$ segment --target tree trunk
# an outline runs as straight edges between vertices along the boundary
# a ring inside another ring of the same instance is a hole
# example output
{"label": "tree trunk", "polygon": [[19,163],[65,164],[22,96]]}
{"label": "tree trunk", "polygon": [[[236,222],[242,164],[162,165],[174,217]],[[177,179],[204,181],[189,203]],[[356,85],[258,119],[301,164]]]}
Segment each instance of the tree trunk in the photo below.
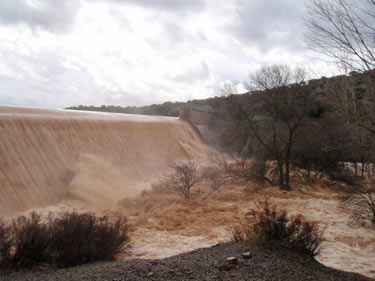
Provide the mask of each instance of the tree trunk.
{"label": "tree trunk", "polygon": [[277,163],[278,161],[279,176],[279,180],[280,186],[283,190],[284,188],[284,177],[283,168],[283,164],[282,162],[278,160]]}
{"label": "tree trunk", "polygon": [[369,163],[367,166],[367,173],[369,179],[371,177],[372,163]]}
{"label": "tree trunk", "polygon": [[290,183],[290,167],[291,149],[291,144],[286,151],[285,163],[285,189],[289,191],[291,190]]}
{"label": "tree trunk", "polygon": [[290,165],[288,157],[287,158],[285,162],[285,185],[284,189],[289,191],[291,189],[290,186]]}
{"label": "tree trunk", "polygon": [[185,197],[184,195],[185,199],[190,199],[190,188],[185,186],[184,190],[185,188]]}
{"label": "tree trunk", "polygon": [[364,158],[362,154],[361,161],[362,162],[361,165],[362,165],[361,170],[361,177],[363,180],[364,176],[364,173],[365,169]]}
{"label": "tree trunk", "polygon": [[310,165],[308,165],[307,172],[307,182],[310,182],[311,174],[311,170]]}

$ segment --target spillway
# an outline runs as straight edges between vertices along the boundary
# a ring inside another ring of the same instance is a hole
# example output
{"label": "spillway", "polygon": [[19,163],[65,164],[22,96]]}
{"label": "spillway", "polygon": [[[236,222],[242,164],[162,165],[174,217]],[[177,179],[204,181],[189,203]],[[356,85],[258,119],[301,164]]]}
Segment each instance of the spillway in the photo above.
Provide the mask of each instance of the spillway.
{"label": "spillway", "polygon": [[206,150],[197,132],[190,124],[177,118],[101,113],[0,106],[0,215],[7,215],[27,209],[55,204],[68,197],[73,197],[93,202],[113,204],[122,197],[137,194],[142,188],[142,183],[165,172],[172,162],[199,157]]}

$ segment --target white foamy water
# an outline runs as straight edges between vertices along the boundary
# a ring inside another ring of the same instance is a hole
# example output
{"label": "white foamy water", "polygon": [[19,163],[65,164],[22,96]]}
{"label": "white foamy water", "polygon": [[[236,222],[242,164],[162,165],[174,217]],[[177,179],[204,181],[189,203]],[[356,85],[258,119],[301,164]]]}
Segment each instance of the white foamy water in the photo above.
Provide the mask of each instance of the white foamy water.
{"label": "white foamy water", "polygon": [[191,236],[176,234],[166,231],[159,231],[143,228],[139,228],[132,234],[131,238],[132,240],[131,247],[127,252],[127,258],[138,258],[157,259],[164,258],[201,248],[212,246],[224,240],[218,238],[214,239],[203,235]]}

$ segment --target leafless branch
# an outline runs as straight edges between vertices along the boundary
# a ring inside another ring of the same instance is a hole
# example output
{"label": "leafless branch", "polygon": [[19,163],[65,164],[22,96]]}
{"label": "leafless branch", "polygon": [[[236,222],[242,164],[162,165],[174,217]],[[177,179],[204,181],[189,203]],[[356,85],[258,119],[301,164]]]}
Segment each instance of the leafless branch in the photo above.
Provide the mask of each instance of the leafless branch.
{"label": "leafless branch", "polygon": [[342,67],[346,71],[360,71],[373,69],[375,65],[375,1],[371,0],[360,0],[353,2],[345,0],[310,0],[308,3],[308,15],[305,20],[308,31],[305,36],[308,44],[311,49],[331,59]]}
{"label": "leafless branch", "polygon": [[185,162],[179,162],[174,164],[173,167],[174,172],[166,177],[165,185],[170,189],[180,196],[186,199],[193,199],[198,196],[197,192],[192,193],[191,189],[197,184],[202,181],[202,177],[199,173],[197,169],[197,163],[193,161],[189,161]]}

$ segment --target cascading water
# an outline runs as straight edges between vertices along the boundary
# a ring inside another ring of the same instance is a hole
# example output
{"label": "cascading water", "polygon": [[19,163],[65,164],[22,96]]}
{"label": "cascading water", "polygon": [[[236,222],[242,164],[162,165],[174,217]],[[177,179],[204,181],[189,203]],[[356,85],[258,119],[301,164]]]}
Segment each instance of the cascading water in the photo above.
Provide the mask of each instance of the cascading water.
{"label": "cascading water", "polygon": [[57,203],[63,199],[71,196],[100,204],[113,204],[122,197],[137,194],[141,189],[140,185],[148,179],[159,175],[175,161],[198,157],[205,149],[197,132],[186,122],[177,118],[142,116],[119,114],[99,113],[0,106],[0,214],[5,215],[35,207],[42,207]]}

